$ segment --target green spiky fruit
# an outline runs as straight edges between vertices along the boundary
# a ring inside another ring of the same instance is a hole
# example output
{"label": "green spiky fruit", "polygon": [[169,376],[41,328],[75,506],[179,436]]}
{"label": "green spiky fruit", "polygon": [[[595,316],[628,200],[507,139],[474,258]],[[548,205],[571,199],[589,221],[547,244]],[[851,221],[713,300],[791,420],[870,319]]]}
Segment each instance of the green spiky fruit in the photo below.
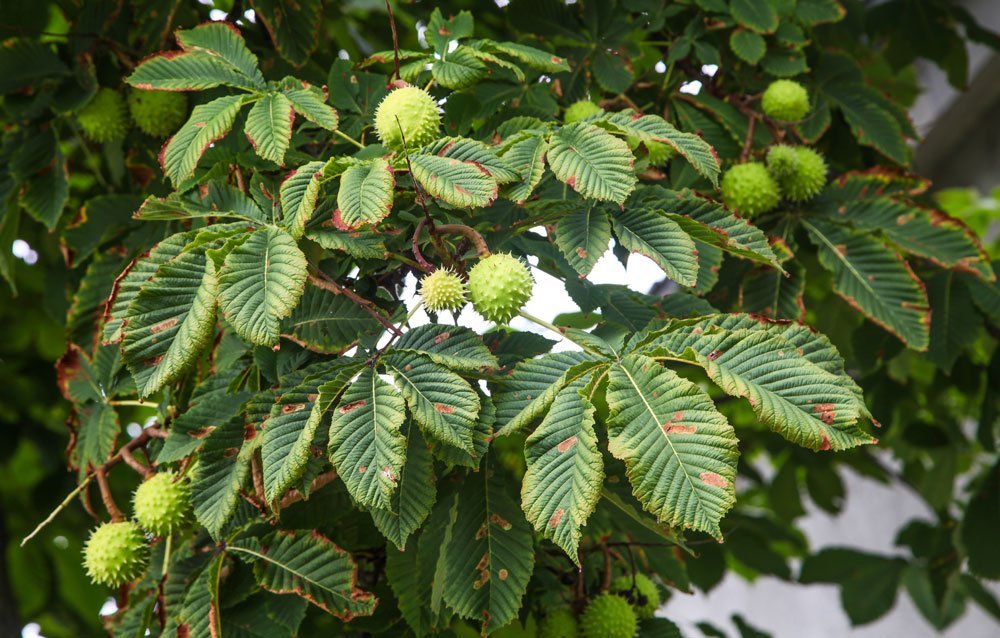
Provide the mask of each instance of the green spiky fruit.
{"label": "green spiky fruit", "polygon": [[146,539],[138,525],[130,521],[103,524],[94,530],[84,548],[84,566],[91,580],[99,584],[115,586],[134,580],[142,574],[146,567],[149,551]]}
{"label": "green spiky fruit", "polygon": [[174,472],[164,471],[155,474],[140,485],[134,493],[133,504],[135,518],[144,529],[158,536],[166,536],[182,528],[189,519],[191,508],[191,486],[186,480],[177,480],[177,476]]}
{"label": "green spiky fruit", "polygon": [[567,107],[564,116],[564,123],[568,124],[583,120],[589,117],[595,116],[604,112],[602,108],[596,104],[588,100],[580,100]]}
{"label": "green spiky fruit", "polygon": [[635,635],[637,628],[637,617],[630,604],[622,597],[611,594],[601,594],[592,600],[582,615],[580,624],[584,638],[631,638]]}
{"label": "green spiky fruit", "polygon": [[156,137],[165,137],[174,133],[186,119],[187,113],[187,96],[181,92],[133,89],[129,94],[127,100],[130,113],[138,128],[147,134]]}
{"label": "green spiky fruit", "polygon": [[647,149],[649,164],[655,166],[663,166],[677,154],[676,149],[672,146],[664,142],[648,141],[644,143]]}
{"label": "green spiky fruit", "polygon": [[795,172],[798,162],[798,156],[794,147],[789,145],[780,144],[771,147],[768,151],[766,158],[766,163],[768,171],[777,179],[787,176]]}
{"label": "green spiky fruit", "polygon": [[780,193],[778,184],[768,171],[764,165],[758,162],[750,162],[731,167],[724,176],[721,187],[723,199],[727,207],[743,214],[751,216],[771,210],[779,203]]}
{"label": "green spiky fruit", "polygon": [[563,607],[552,611],[546,615],[539,625],[538,638],[577,638],[579,634],[577,620],[569,608]]}
{"label": "green spiky fruit", "polygon": [[424,90],[410,85],[394,90],[385,97],[377,107],[375,115],[375,127],[379,138],[384,145],[394,150],[402,150],[405,142],[409,149],[417,148],[437,139],[440,123],[440,118],[434,98]]}
{"label": "green spiky fruit", "polygon": [[795,170],[791,173],[779,179],[779,183],[784,196],[792,201],[801,202],[812,199],[822,190],[826,183],[827,166],[825,160],[821,154],[811,148],[800,146],[794,148],[797,159]]}
{"label": "green spiky fruit", "polygon": [[634,586],[632,576],[623,576],[614,580],[611,586],[611,592],[625,598],[630,601],[638,618],[643,619],[653,618],[661,602],[659,591],[654,582],[642,573],[635,573]]}
{"label": "green spiky fruit", "polygon": [[785,122],[795,122],[801,120],[808,114],[810,107],[808,94],[805,88],[795,81],[782,79],[772,82],[765,91],[762,98],[762,108],[767,116]]}
{"label": "green spiky fruit", "polygon": [[76,117],[85,136],[93,141],[102,143],[121,138],[128,132],[129,120],[125,101],[117,91],[109,88],[101,88],[83,108],[78,111]]}
{"label": "green spiky fruit", "polygon": [[422,279],[420,290],[425,307],[430,311],[439,312],[447,310],[455,312],[461,309],[466,304],[466,287],[463,281],[454,273],[446,269],[438,269]]}
{"label": "green spiky fruit", "polygon": [[500,253],[489,256],[479,262],[469,271],[468,286],[471,301],[476,311],[487,320],[500,324],[505,324],[516,315],[531,296],[534,281],[528,269],[520,260],[509,254]]}

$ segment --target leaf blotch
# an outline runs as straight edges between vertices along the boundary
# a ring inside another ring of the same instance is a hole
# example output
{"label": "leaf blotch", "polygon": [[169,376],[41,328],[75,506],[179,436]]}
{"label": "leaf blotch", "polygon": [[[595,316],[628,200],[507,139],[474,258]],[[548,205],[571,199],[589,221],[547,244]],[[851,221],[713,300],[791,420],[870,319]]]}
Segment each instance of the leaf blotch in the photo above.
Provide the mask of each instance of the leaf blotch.
{"label": "leaf blotch", "polygon": [[700,473],[699,478],[707,485],[723,488],[728,487],[728,481],[720,475],[714,472],[707,471]]}

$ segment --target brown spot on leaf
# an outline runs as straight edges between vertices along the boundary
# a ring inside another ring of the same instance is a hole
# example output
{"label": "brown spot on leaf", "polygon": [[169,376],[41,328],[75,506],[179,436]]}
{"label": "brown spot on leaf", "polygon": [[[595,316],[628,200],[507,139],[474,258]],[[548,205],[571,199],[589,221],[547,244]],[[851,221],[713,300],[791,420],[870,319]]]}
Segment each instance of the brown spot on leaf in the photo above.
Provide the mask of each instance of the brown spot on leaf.
{"label": "brown spot on leaf", "polygon": [[835,405],[831,403],[823,403],[819,404],[816,404],[813,409],[821,420],[825,423],[829,425],[833,424],[835,419]]}
{"label": "brown spot on leaf", "polygon": [[502,581],[506,581],[506,578],[507,580],[509,574],[507,569],[501,568],[498,572],[498,578]]}
{"label": "brown spot on leaf", "polygon": [[846,256],[847,254],[847,249],[845,244],[839,244],[835,246],[835,248],[836,252],[840,254],[842,256]]}
{"label": "brown spot on leaf", "polygon": [[150,327],[150,331],[153,335],[169,329],[175,326],[178,322],[177,318],[171,318],[158,323]]}
{"label": "brown spot on leaf", "polygon": [[387,464],[383,469],[381,473],[383,477],[395,483],[397,478],[395,474],[391,468]]}
{"label": "brown spot on leaf", "polygon": [[715,361],[724,353],[720,350],[717,349],[712,351],[706,356],[709,361]]}
{"label": "brown spot on leaf", "polygon": [[709,472],[708,471],[700,473],[699,477],[705,484],[722,488],[724,488],[728,485],[728,481],[720,475],[714,472]]}
{"label": "brown spot on leaf", "polygon": [[690,434],[696,432],[696,426],[679,424],[679,423],[668,422],[662,425],[663,432],[667,435],[676,434]]}
{"label": "brown spot on leaf", "polygon": [[358,408],[366,406],[367,404],[366,400],[362,399],[357,401],[343,405],[339,409],[340,414],[345,414]]}
{"label": "brown spot on leaf", "polygon": [[825,433],[821,435],[822,441],[820,448],[821,451],[825,451],[831,449],[831,443],[829,438]]}
{"label": "brown spot on leaf", "polygon": [[571,436],[564,440],[557,445],[557,449],[559,453],[564,453],[574,446],[577,441],[577,436]]}
{"label": "brown spot on leaf", "polygon": [[450,414],[454,413],[455,407],[451,406],[440,403],[436,403],[434,406],[436,411],[443,414]]}
{"label": "brown spot on leaf", "polygon": [[486,537],[488,527],[488,523],[484,522],[478,529],[475,536],[475,540],[481,540]]}
{"label": "brown spot on leaf", "polygon": [[498,514],[495,513],[490,516],[490,523],[498,526],[505,531],[509,531],[512,527],[511,523],[502,517]]}
{"label": "brown spot on leaf", "polygon": [[553,528],[557,527],[563,517],[565,513],[564,508],[558,508],[550,518],[548,522],[548,527]]}
{"label": "brown spot on leaf", "polygon": [[488,553],[484,553],[484,554],[477,564],[476,569],[479,573],[479,578],[473,583],[473,587],[476,591],[486,584],[490,580],[489,559]]}
{"label": "brown spot on leaf", "polygon": [[450,332],[444,332],[434,337],[434,343],[439,344],[445,341],[450,338]]}
{"label": "brown spot on leaf", "polygon": [[577,247],[575,250],[576,254],[582,259],[586,259],[588,255],[588,251],[586,250],[582,247]]}
{"label": "brown spot on leaf", "polygon": [[573,188],[575,188],[576,181],[575,176],[570,176],[566,181],[567,185]]}
{"label": "brown spot on leaf", "polygon": [[288,414],[303,410],[306,406],[306,403],[295,403],[293,404],[287,404],[282,406],[281,411],[284,414]]}
{"label": "brown spot on leaf", "polygon": [[367,466],[359,466],[358,468],[358,472],[363,474],[364,473],[367,471]]}

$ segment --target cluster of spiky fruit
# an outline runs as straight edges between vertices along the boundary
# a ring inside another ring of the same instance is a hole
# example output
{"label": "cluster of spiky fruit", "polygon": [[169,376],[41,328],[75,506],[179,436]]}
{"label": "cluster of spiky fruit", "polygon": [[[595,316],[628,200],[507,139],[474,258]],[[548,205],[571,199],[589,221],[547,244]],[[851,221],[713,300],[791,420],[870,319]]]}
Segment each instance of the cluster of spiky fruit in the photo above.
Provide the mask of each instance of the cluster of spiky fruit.
{"label": "cluster of spiky fruit", "polygon": [[728,170],[722,181],[722,197],[728,207],[748,216],[752,216],[769,211],[776,207],[782,197],[793,202],[804,202],[816,196],[826,184],[827,165],[822,155],[813,149],[801,146],[777,145],[770,148],[766,157],[766,164],[759,162],[748,162],[734,166]]}
{"label": "cluster of spiky fruit", "polygon": [[459,311],[466,304],[466,286],[458,275],[447,269],[439,268],[421,280],[420,290],[425,308],[434,312],[450,311],[455,312]]}
{"label": "cluster of spiky fruit", "polygon": [[796,122],[801,120],[808,114],[810,107],[808,93],[802,85],[792,80],[781,79],[773,82],[766,89],[762,97],[762,107],[764,112],[768,117],[785,122]]}
{"label": "cluster of spiky fruit", "polygon": [[89,576],[95,583],[116,586],[136,579],[145,571],[149,555],[149,547],[143,529],[157,536],[166,536],[179,530],[189,521],[191,512],[190,487],[186,480],[178,479],[174,472],[164,471],[153,475],[139,486],[133,496],[134,511],[136,520],[104,523],[93,531],[84,548],[84,565]]}
{"label": "cluster of spiky fruit", "polygon": [[405,86],[392,91],[381,101],[376,110],[374,120],[376,132],[382,144],[393,150],[402,151],[405,144],[411,150],[427,144],[437,138],[440,125],[440,116],[435,99],[427,92],[414,86]]}
{"label": "cluster of spiky fruit", "polygon": [[638,625],[637,615],[627,600],[620,596],[609,593],[599,595],[591,600],[581,617],[580,624],[584,638],[631,638],[635,635]]}
{"label": "cluster of spiky fruit", "polygon": [[653,618],[661,602],[659,591],[653,581],[645,575],[637,573],[616,578],[611,584],[609,592],[598,595],[591,600],[578,620],[569,608],[559,608],[548,613],[539,623],[538,638],[632,638],[637,631],[639,620]]}
{"label": "cluster of spiky fruit", "polygon": [[187,115],[187,96],[182,92],[134,89],[129,94],[127,99],[129,111],[138,128],[147,134],[156,137],[165,137],[175,132],[184,121]]}
{"label": "cluster of spiky fruit", "polygon": [[636,573],[634,575],[622,576],[615,579],[611,585],[611,592],[630,601],[638,618],[643,619],[653,618],[661,603],[660,593],[654,582],[644,574]]}
{"label": "cluster of spiky fruit", "polygon": [[76,113],[76,118],[85,136],[92,141],[103,143],[124,137],[129,127],[129,118],[126,104],[120,93],[110,88],[105,87],[98,90],[91,100]]}
{"label": "cluster of spiky fruit", "polygon": [[503,325],[516,315],[531,297],[534,281],[526,265],[511,254],[497,253],[482,259],[469,271],[468,288],[470,299],[477,313],[487,320]]}
{"label": "cluster of spiky fruit", "polygon": [[778,184],[764,164],[757,162],[747,162],[732,167],[727,171],[723,179],[721,187],[723,200],[729,208],[748,216],[752,216],[769,211],[776,207],[780,200],[780,192]]}

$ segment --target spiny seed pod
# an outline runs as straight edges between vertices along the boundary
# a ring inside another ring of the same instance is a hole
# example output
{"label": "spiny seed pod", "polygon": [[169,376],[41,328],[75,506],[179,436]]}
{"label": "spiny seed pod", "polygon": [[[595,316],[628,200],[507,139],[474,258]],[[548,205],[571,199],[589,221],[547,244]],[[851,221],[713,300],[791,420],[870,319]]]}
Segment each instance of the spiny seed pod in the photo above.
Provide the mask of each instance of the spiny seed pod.
{"label": "spiny seed pod", "polygon": [[102,143],[121,138],[127,133],[129,126],[129,120],[125,101],[117,91],[109,88],[101,88],[84,107],[77,112],[76,117],[85,136],[93,141]]}
{"label": "spiny seed pod", "polygon": [[185,120],[187,115],[187,96],[181,92],[134,89],[129,92],[127,100],[130,113],[138,128],[147,134],[156,137],[165,137],[175,132]]}
{"label": "spiny seed pod", "polygon": [[625,599],[615,595],[606,593],[598,596],[591,601],[582,615],[580,624],[584,638],[633,638],[637,629],[637,617],[631,606]]}
{"label": "spiny seed pod", "polygon": [[191,486],[186,480],[177,480],[177,476],[174,472],[164,471],[155,474],[140,485],[134,493],[133,504],[135,518],[144,529],[157,536],[166,536],[176,531],[185,525],[189,519],[191,511]]}
{"label": "spiny seed pod", "polygon": [[379,138],[385,146],[398,151],[403,149],[405,139],[406,146],[411,150],[427,144],[437,138],[440,124],[440,118],[434,98],[424,90],[410,85],[392,91],[378,105],[375,115],[375,127]]}
{"label": "spiny seed pod", "polygon": [[538,638],[578,638],[579,633],[577,621],[571,610],[565,607],[562,607],[549,612],[542,620],[539,624],[538,634]]}
{"label": "spiny seed pod", "polygon": [[789,145],[780,144],[771,147],[768,151],[766,158],[766,163],[768,171],[777,179],[779,179],[795,172],[798,162],[798,156],[794,147]]}
{"label": "spiny seed pod", "polygon": [[826,183],[827,166],[825,160],[821,154],[811,148],[800,146],[794,148],[797,159],[795,171],[779,179],[779,183],[784,196],[792,201],[801,202],[812,199],[822,190]]}
{"label": "spiny seed pod", "polygon": [[648,153],[648,160],[650,165],[657,166],[663,166],[677,154],[676,149],[672,146],[664,142],[649,141],[645,142]]}
{"label": "spiny seed pod", "polygon": [[84,548],[84,565],[89,577],[95,583],[113,586],[117,586],[136,579],[144,572],[147,563],[149,551],[146,539],[138,525],[131,521],[104,523],[94,530]]}
{"label": "spiny seed pod", "polygon": [[637,572],[634,576],[634,590],[633,588],[633,576],[623,576],[614,580],[611,586],[611,592],[623,597],[630,601],[638,618],[643,619],[653,618],[660,605],[660,593],[654,582],[643,574]]}
{"label": "spiny seed pod", "polygon": [[780,193],[778,184],[767,170],[764,165],[758,162],[750,162],[731,167],[726,173],[722,182],[722,195],[726,206],[743,214],[750,216],[771,210],[779,203]]}
{"label": "spiny seed pod", "polygon": [[476,311],[487,320],[503,325],[516,315],[531,296],[534,281],[528,269],[520,260],[509,254],[500,253],[484,258],[469,271],[468,288],[471,300]]}
{"label": "spiny seed pod", "polygon": [[774,119],[786,122],[795,122],[801,120],[808,114],[810,107],[808,94],[805,88],[795,81],[782,79],[772,82],[765,91],[762,98],[762,107],[765,114]]}
{"label": "spiny seed pod", "polygon": [[459,276],[447,269],[438,269],[422,279],[420,289],[424,304],[427,309],[434,312],[449,311],[455,312],[461,309],[466,303],[466,286]]}
{"label": "spiny seed pod", "polygon": [[580,100],[567,107],[564,116],[564,123],[568,124],[583,120],[589,117],[595,116],[604,112],[602,108],[596,104],[588,100]]}

